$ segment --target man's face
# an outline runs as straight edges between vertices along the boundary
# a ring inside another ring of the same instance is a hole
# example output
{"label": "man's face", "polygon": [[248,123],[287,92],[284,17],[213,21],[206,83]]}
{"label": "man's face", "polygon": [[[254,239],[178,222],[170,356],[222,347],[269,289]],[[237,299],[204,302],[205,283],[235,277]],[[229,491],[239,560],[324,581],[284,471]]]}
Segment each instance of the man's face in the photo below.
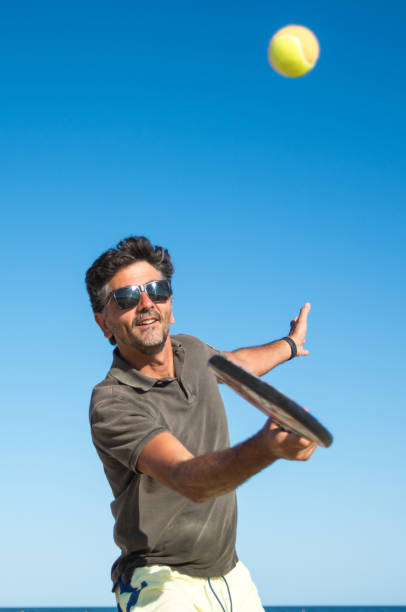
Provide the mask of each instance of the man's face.
{"label": "man's face", "polygon": [[[112,295],[102,313],[96,313],[95,318],[107,338],[114,336],[119,348],[133,348],[141,353],[154,355],[160,352],[168,339],[170,324],[174,322],[172,311],[172,297],[165,303],[154,303],[145,292],[141,292],[138,304],[132,308],[120,311]],[[144,261],[140,261],[119,270],[109,283],[111,292],[130,285],[143,285],[149,282],[162,279],[161,274],[151,265]]]}

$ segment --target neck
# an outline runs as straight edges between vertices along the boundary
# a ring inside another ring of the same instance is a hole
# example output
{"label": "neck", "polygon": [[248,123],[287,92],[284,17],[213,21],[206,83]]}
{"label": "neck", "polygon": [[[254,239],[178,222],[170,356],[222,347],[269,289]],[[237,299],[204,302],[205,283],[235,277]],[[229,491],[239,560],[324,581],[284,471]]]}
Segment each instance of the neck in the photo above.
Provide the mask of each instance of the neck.
{"label": "neck", "polygon": [[172,345],[170,339],[169,335],[162,350],[156,354],[147,354],[143,353],[131,346],[118,344],[118,348],[121,356],[134,368],[144,375],[153,378],[157,378],[174,377],[175,375]]}

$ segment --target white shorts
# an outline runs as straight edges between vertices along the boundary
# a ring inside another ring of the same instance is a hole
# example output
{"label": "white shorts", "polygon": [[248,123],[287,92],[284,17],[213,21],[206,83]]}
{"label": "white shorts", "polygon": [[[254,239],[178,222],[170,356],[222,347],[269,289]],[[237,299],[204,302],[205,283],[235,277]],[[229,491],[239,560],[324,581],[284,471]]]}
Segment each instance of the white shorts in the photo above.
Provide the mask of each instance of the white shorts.
{"label": "white shorts", "polygon": [[120,582],[115,591],[119,612],[131,612],[136,609],[144,612],[264,612],[257,590],[246,567],[239,561],[234,568],[224,576],[212,578],[198,578],[189,576],[172,569],[168,566],[158,565],[138,568],[134,570],[129,586]]}

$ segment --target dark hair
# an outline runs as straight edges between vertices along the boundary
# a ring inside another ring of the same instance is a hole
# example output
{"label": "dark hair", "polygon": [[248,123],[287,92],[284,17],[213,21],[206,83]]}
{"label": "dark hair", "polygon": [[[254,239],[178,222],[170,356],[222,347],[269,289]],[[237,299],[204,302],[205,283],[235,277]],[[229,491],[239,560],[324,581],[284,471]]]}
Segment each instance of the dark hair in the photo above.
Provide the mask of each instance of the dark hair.
{"label": "dark hair", "polygon": [[160,272],[163,278],[170,279],[174,271],[170,256],[167,250],[159,246],[153,246],[149,240],[142,236],[131,236],[119,242],[115,248],[112,248],[105,252],[97,259],[87,271],[86,276],[86,286],[90,299],[92,308],[94,312],[102,312],[109,290],[108,284],[114,275],[121,269],[138,261],[146,261]]}

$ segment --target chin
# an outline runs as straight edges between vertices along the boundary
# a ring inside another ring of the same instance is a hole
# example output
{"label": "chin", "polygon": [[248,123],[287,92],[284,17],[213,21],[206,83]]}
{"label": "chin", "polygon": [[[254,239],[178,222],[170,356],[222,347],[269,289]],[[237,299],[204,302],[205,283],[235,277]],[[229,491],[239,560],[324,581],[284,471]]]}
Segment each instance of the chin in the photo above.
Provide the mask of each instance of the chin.
{"label": "chin", "polygon": [[136,345],[137,349],[144,354],[149,355],[153,355],[157,354],[162,351],[165,345],[165,341],[158,344],[149,345],[141,344]]}
{"label": "chin", "polygon": [[167,332],[164,336],[147,338],[143,341],[137,340],[134,343],[134,347],[144,354],[149,355],[153,355],[157,354],[162,351],[165,346],[167,340],[168,334]]}

